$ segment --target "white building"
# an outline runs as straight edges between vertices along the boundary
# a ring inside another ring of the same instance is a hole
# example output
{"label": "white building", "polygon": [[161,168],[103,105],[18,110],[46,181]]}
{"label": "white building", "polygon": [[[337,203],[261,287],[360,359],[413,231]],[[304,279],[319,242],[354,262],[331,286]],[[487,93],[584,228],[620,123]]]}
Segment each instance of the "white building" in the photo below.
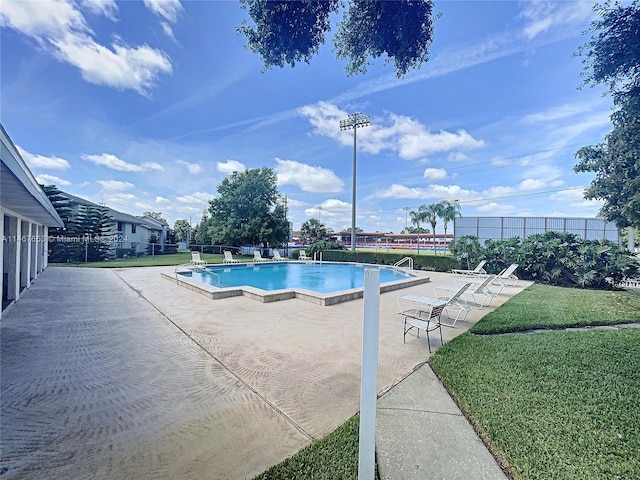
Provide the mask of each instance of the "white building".
{"label": "white building", "polygon": [[80,205],[96,207],[106,208],[108,215],[114,220],[110,231],[106,232],[106,236],[115,240],[110,243],[113,256],[121,256],[122,250],[129,250],[126,255],[133,256],[141,255],[146,253],[150,238],[155,237],[159,246],[156,248],[162,250],[166,244],[170,228],[169,226],[153,218],[146,216],[135,216],[121,212],[108,207],[99,205],[82,198],[60,191],[60,194],[70,200],[69,207],[75,210],[79,209]]}
{"label": "white building", "polygon": [[3,236],[0,246],[0,265],[3,273],[0,282],[2,293],[2,305],[0,312],[19,300],[21,291],[28,288],[38,276],[47,266],[48,240],[48,227],[64,227],[63,222],[22,158],[2,125],[0,125],[0,140],[1,144],[0,161],[0,219],[2,220]]}

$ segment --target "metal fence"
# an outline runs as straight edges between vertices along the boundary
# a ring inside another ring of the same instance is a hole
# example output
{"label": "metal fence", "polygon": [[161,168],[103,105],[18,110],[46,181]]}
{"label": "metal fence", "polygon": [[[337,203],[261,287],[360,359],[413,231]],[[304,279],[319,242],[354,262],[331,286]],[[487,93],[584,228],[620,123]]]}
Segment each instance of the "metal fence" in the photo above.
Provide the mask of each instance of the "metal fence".
{"label": "metal fence", "polygon": [[529,217],[461,217],[454,220],[454,239],[458,240],[462,236],[471,235],[476,236],[482,245],[487,239],[504,240],[515,237],[523,239],[530,235],[543,233],[551,231],[572,233],[586,240],[593,240],[606,239],[617,243],[621,242],[620,232],[616,224],[602,219],[592,218]]}

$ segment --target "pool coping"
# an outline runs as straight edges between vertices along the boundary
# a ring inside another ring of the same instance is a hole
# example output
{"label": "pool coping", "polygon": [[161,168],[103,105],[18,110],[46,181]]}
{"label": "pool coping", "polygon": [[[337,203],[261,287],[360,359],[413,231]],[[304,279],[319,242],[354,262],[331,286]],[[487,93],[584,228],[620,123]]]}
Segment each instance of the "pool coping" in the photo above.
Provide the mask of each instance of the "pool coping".
{"label": "pool coping", "polygon": [[[250,286],[232,287],[221,288],[194,281],[183,275],[179,278],[178,266],[172,274],[161,272],[161,277],[183,287],[214,300],[238,296],[243,296],[262,303],[268,303],[292,299],[298,299],[322,306],[328,306],[362,298],[364,294],[364,287],[329,293],[322,293],[300,288],[284,289],[269,291]],[[384,293],[430,282],[430,277],[418,275],[412,270],[412,277],[383,284],[380,287],[380,293]],[[326,263],[341,264],[348,263],[353,265],[377,267],[390,267],[385,265],[369,264],[354,262],[321,262]],[[290,262],[264,262],[259,264],[296,263],[311,263],[305,262],[288,261]],[[246,265],[254,265],[252,262]]]}

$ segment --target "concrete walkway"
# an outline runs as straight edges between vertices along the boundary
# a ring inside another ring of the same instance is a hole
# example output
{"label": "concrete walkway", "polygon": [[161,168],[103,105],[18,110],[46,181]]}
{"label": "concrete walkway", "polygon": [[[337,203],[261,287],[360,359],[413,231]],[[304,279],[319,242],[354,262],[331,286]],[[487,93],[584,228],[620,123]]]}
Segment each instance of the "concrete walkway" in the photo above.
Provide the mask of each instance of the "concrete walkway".
{"label": "concrete walkway", "polygon": [[[251,478],[332,431],[358,411],[363,300],[323,308],[300,300],[263,304],[241,297],[215,301],[161,279],[159,273],[173,268],[105,269],[48,268],[18,302],[3,313],[0,335],[1,441],[0,478],[5,479],[238,479]],[[378,387],[385,395],[379,400],[378,457],[383,480],[414,478],[463,478],[465,472],[474,472],[465,478],[499,478],[489,476],[490,457],[454,405],[444,406],[448,397],[431,377],[428,365],[406,376],[429,358],[425,338],[407,337],[406,346],[402,342],[402,319],[397,313],[397,291],[381,295]],[[472,312],[468,320],[443,331],[445,343],[466,330],[491,308]],[[427,284],[400,291],[433,296],[433,289]],[[433,449],[452,462],[436,464],[426,452]],[[433,283],[452,283],[451,275],[430,273]],[[521,288],[500,295],[498,305]]]}

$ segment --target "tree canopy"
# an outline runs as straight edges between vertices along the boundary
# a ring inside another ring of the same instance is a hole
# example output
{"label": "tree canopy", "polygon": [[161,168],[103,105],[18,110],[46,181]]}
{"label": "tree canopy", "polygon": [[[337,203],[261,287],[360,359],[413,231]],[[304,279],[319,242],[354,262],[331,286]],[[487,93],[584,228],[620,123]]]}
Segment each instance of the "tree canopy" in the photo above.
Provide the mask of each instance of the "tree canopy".
{"label": "tree canopy", "polygon": [[[373,64],[369,61],[386,55],[385,63],[394,63],[396,75],[401,78],[410,70],[418,68],[429,59],[429,47],[433,39],[433,2],[429,0],[350,0],[334,37],[334,51],[337,57],[347,61],[346,70],[349,75],[366,72],[368,66]],[[240,0],[241,8],[247,9],[254,26],[245,21],[236,30],[247,38],[247,48],[260,55],[265,68],[292,66],[301,61],[308,63],[319,50],[331,28],[331,15],[346,7],[343,0],[301,0],[297,1],[259,0]]]}
{"label": "tree canopy", "polygon": [[326,236],[327,232],[325,225],[321,223],[318,219],[312,218],[302,223],[300,230],[300,235],[301,239],[304,244],[308,245],[324,240]]}
{"label": "tree canopy", "polygon": [[210,201],[208,210],[209,216],[206,221],[207,235],[213,243],[233,246],[266,244],[279,245],[287,240],[289,232],[289,227],[285,212],[285,207],[280,201],[281,197],[277,189],[277,177],[274,171],[268,168],[246,170],[230,178],[225,178],[217,187],[218,197]]}
{"label": "tree canopy", "polygon": [[586,85],[606,84],[613,95],[614,109],[611,117],[614,129],[605,137],[605,142],[581,148],[575,155],[579,161],[574,167],[575,172],[594,172],[596,176],[585,192],[585,198],[605,200],[599,214],[608,220],[613,221],[620,227],[633,226],[640,229],[640,1],[634,0],[630,5],[624,7],[619,3],[596,6],[596,12],[602,17],[592,22],[591,29],[594,35],[578,52],[584,56],[584,74]]}

